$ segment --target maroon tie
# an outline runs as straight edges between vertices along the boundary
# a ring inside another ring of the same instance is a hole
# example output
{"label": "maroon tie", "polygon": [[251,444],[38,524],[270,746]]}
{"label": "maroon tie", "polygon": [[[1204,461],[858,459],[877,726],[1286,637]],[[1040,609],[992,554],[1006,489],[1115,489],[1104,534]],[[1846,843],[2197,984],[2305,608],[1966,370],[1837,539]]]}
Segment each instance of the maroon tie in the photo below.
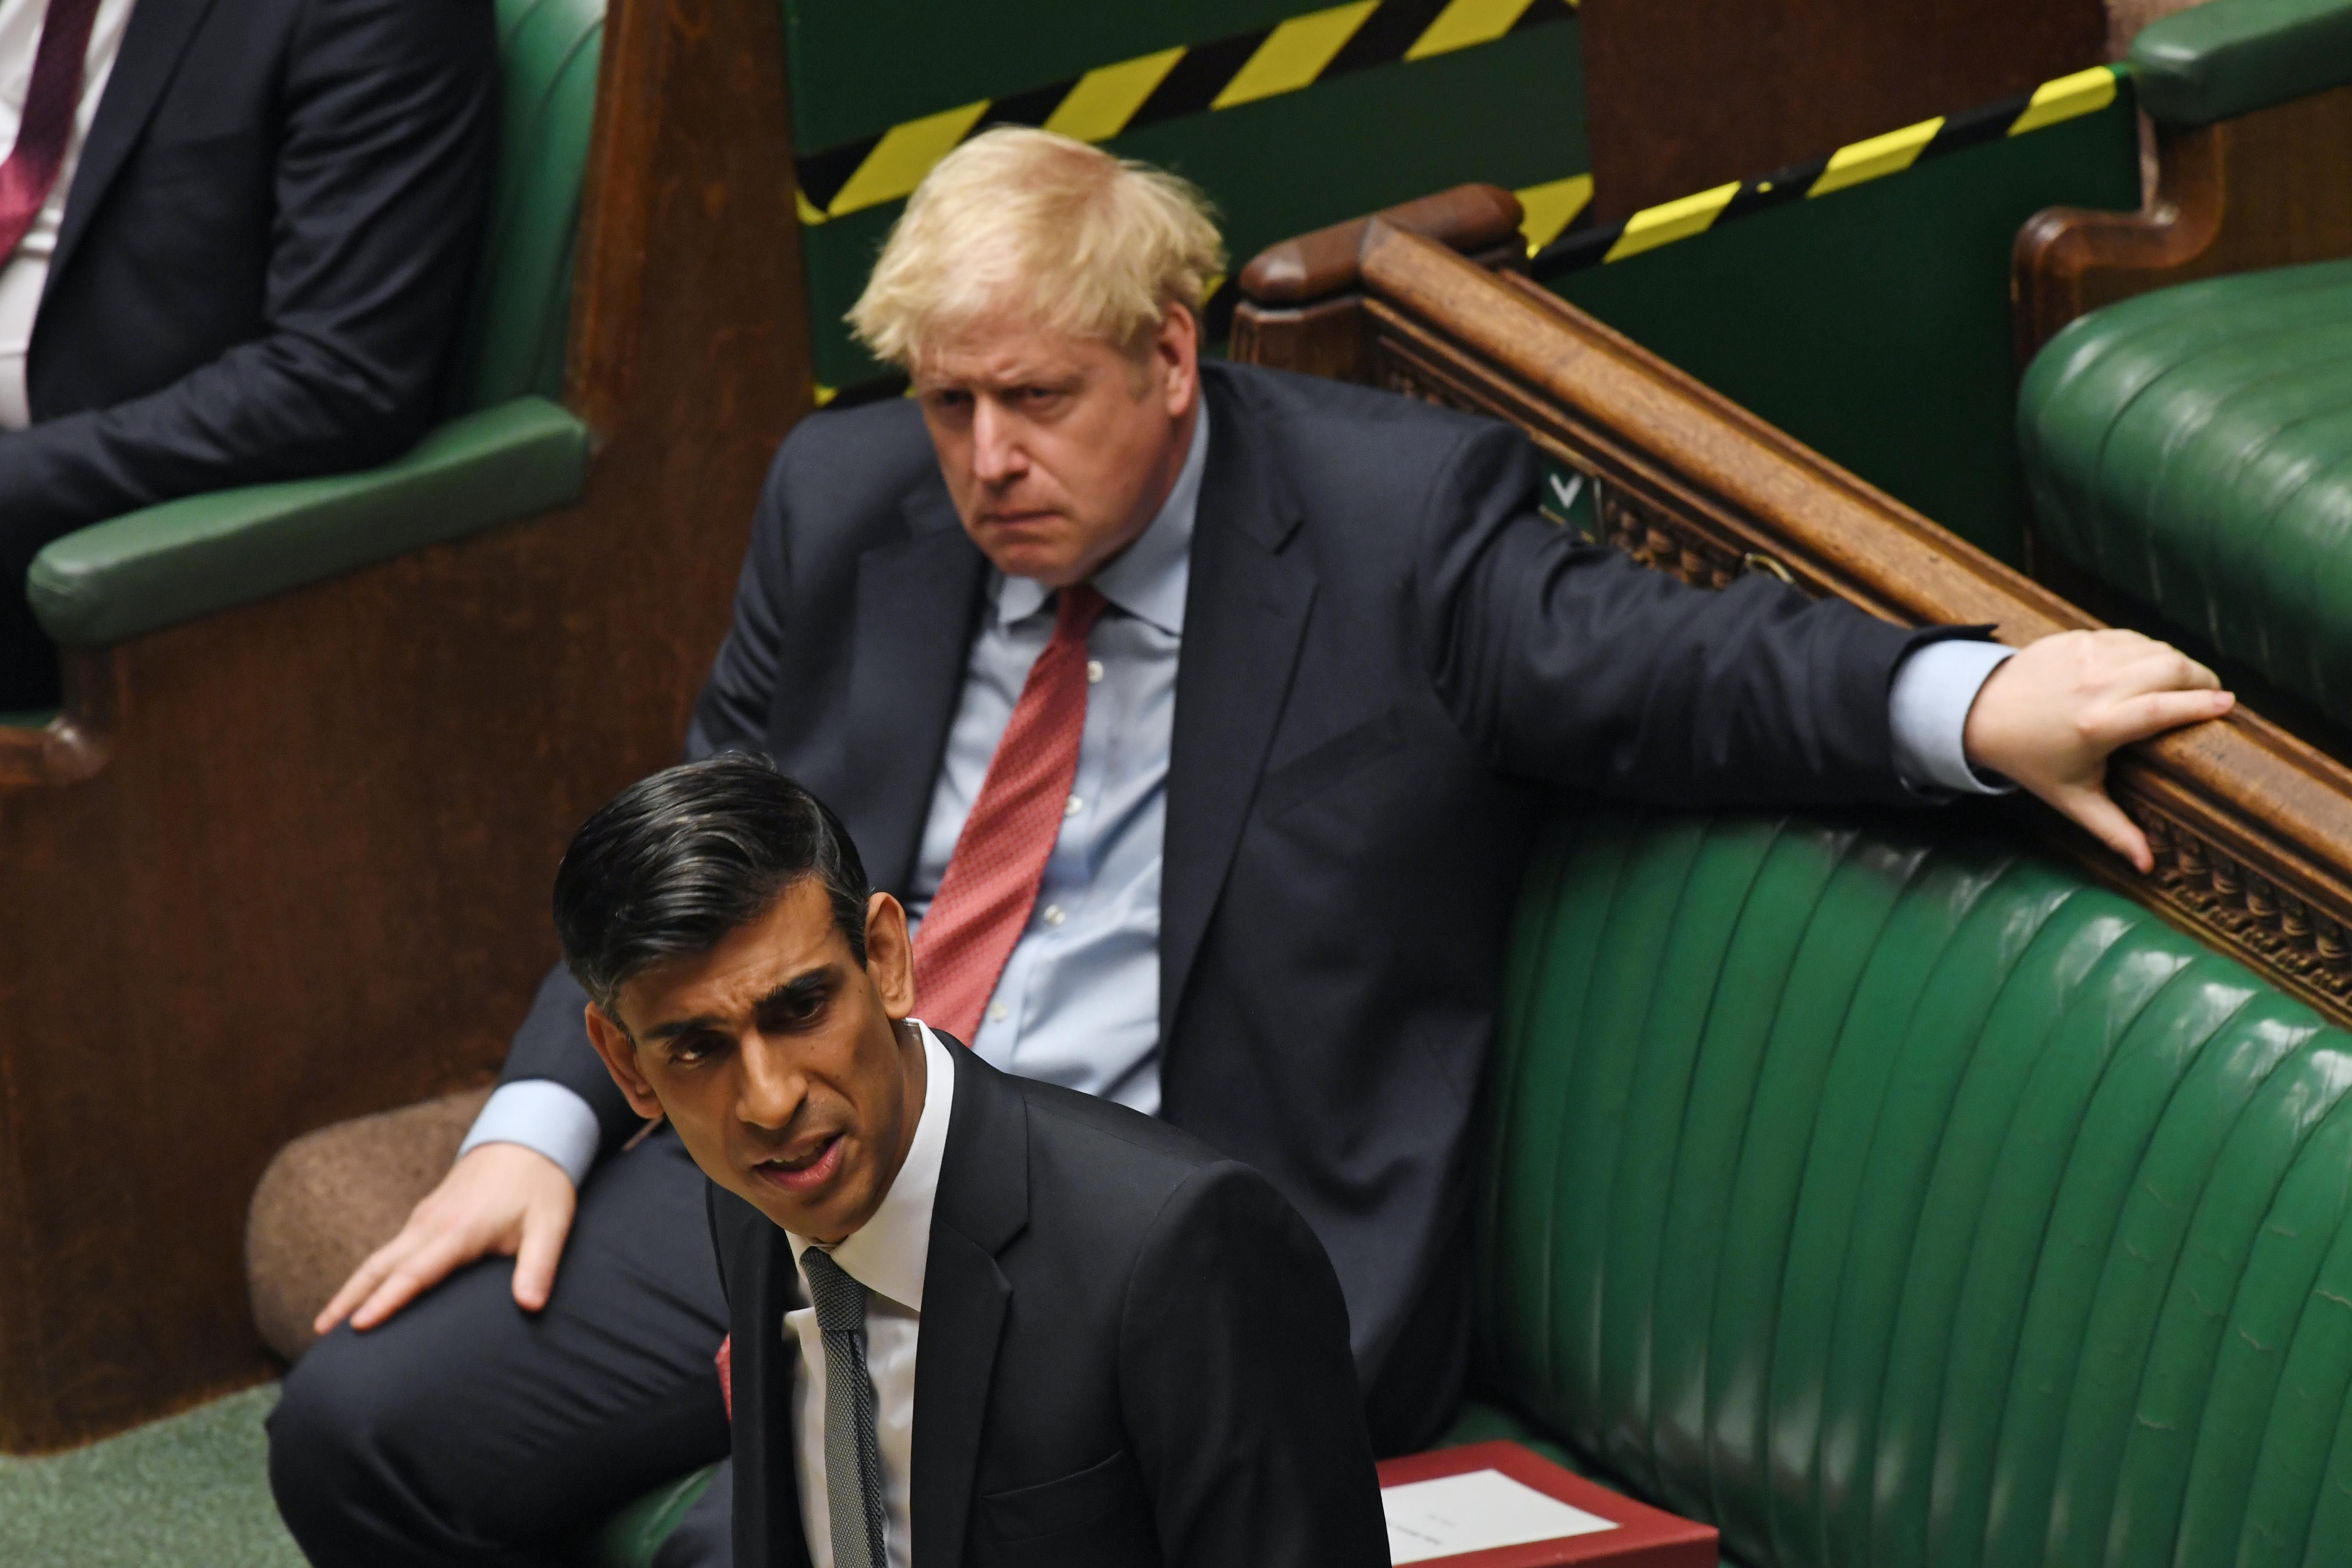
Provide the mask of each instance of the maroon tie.
{"label": "maroon tie", "polygon": [[917,1007],[927,1023],[970,1044],[1000,976],[1026,924],[1070,800],[1087,704],[1087,638],[1106,604],[1098,590],[1084,584],[1060,589],[1054,636],[1033,665],[1008,725],[995,750],[981,793],[957,840],[941,885],[914,939]]}
{"label": "maroon tie", "polygon": [[72,133],[79,100],[84,61],[99,0],[48,0],[16,140],[5,163],[0,163],[0,258],[13,255],[54,187]]}

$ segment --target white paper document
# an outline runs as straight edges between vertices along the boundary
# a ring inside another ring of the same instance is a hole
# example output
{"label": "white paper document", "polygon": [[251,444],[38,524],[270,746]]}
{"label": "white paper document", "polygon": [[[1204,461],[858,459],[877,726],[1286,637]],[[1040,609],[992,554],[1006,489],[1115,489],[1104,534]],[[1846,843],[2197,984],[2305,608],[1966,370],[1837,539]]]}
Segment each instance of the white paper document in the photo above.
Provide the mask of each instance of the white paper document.
{"label": "white paper document", "polygon": [[1491,1468],[1384,1488],[1382,1493],[1392,1563],[1401,1565],[1492,1549],[1593,1533],[1618,1528],[1615,1522],[1572,1507]]}

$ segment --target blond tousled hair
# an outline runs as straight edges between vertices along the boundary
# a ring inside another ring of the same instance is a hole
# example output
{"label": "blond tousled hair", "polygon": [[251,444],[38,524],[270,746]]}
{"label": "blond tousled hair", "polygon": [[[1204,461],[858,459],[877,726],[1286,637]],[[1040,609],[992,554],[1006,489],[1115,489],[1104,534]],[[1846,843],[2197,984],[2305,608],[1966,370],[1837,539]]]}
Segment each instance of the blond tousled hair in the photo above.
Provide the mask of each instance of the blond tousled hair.
{"label": "blond tousled hair", "polygon": [[894,226],[863,293],[846,319],[877,357],[914,372],[926,357],[982,321],[1005,319],[1139,351],[1174,302],[1197,314],[1226,254],[1206,199],[1189,181],[1147,164],[1124,160],[1067,137],[1030,128],[999,127],[975,137],[943,158],[922,181]]}

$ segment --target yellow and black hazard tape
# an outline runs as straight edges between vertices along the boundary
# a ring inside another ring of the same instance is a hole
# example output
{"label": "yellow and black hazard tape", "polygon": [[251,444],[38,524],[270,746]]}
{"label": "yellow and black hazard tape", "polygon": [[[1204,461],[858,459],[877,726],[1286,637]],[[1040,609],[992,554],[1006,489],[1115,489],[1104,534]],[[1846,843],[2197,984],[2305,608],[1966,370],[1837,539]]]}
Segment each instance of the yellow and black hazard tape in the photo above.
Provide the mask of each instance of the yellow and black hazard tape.
{"label": "yellow and black hazard tape", "polygon": [[2106,108],[2117,97],[2119,71],[2102,66],[2045,82],[2036,89],[1965,114],[1936,118],[1841,148],[1829,156],[1750,181],[1734,182],[1635,213],[1622,224],[1570,231],[1535,251],[1528,270],[1542,280],[1627,258],[1704,233],[1726,222],[1798,201],[1816,198],[1898,173],[1948,153],[2026,133]]}
{"label": "yellow and black hazard tape", "polygon": [[1366,68],[1426,58],[1491,41],[1525,27],[1568,19],[1578,0],[1354,0],[1208,43],[1171,47],[1088,71],[1082,76],[1007,97],[974,102],[893,126],[887,132],[799,157],[797,204],[803,223],[813,224],[906,196],[940,159],[971,135],[998,123],[1041,126],[1092,143],[1167,120],[1260,101]]}

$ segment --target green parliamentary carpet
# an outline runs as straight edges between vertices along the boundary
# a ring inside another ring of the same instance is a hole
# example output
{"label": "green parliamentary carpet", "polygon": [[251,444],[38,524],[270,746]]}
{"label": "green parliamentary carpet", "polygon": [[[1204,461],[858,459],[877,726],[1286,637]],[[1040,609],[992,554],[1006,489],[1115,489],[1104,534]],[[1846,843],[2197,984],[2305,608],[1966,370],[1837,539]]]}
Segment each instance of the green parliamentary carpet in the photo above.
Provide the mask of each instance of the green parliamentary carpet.
{"label": "green parliamentary carpet", "polygon": [[75,1451],[36,1459],[0,1457],[0,1563],[9,1568],[302,1568],[303,1560],[278,1519],[268,1487],[266,1439],[261,1424],[277,1399],[277,1387],[266,1384]]}

